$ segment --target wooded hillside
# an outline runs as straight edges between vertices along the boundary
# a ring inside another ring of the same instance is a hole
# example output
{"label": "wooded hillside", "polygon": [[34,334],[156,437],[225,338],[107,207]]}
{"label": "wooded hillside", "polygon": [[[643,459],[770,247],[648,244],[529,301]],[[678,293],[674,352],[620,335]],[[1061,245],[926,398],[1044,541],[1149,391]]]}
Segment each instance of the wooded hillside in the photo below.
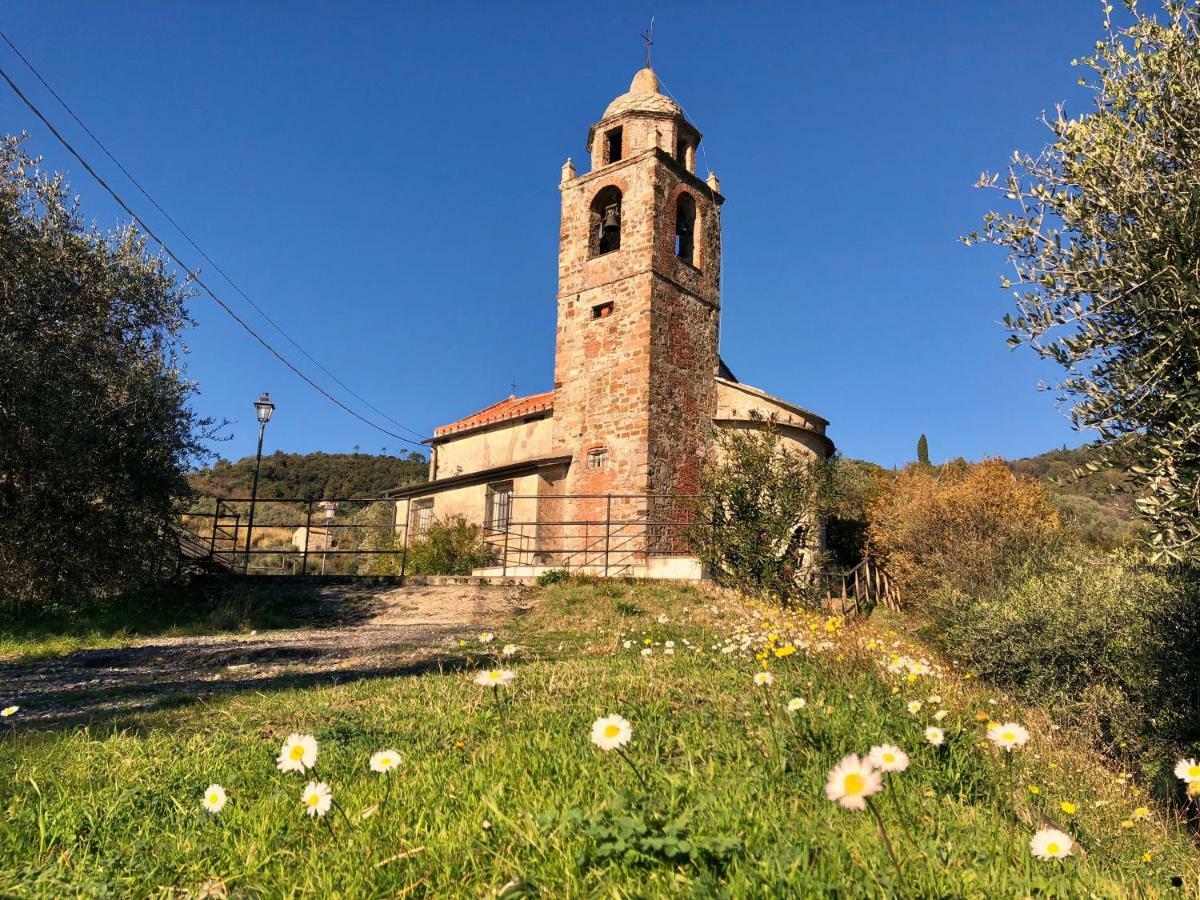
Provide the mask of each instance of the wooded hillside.
{"label": "wooded hillside", "polygon": [[[396,456],[358,453],[344,454],[313,453],[293,454],[279,451],[263,458],[258,491],[259,498],[326,498],[377,497],[389,489],[427,480],[428,461],[418,453]],[[221,459],[212,466],[191,474],[188,479],[193,489],[202,495],[218,497],[246,497],[250,495],[255,463],[254,457],[246,457],[235,462]]]}
{"label": "wooded hillside", "polygon": [[1114,546],[1137,534],[1143,526],[1136,513],[1133,494],[1128,488],[1128,475],[1118,469],[1106,468],[1077,479],[1073,474],[1096,456],[1096,450],[1087,446],[1078,448],[1054,450],[1032,457],[1008,461],[1011,471],[1039,478],[1047,489],[1055,506],[1074,523],[1087,540],[1101,546]]}

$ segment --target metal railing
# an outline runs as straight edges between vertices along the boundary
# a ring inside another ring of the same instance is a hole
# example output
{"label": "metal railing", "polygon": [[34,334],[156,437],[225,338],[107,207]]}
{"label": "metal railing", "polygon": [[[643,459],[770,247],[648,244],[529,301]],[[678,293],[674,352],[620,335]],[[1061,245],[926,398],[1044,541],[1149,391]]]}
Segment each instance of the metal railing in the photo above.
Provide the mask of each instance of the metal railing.
{"label": "metal railing", "polygon": [[[188,561],[208,570],[260,574],[409,575],[412,551],[424,538],[414,519],[414,501],[410,498],[259,498],[252,530],[248,525],[249,498],[204,498],[204,507],[186,514],[179,544]],[[477,572],[503,576],[538,574],[549,569],[611,577],[653,574],[657,561],[673,557],[694,557],[691,538],[697,525],[695,496],[628,494],[579,494],[571,495],[510,495],[490,509],[507,513],[502,521],[494,521],[487,508],[476,511],[485,553]],[[861,613],[878,605],[899,610],[901,597],[893,579],[873,560],[867,558],[849,570],[816,572],[816,596],[828,609],[846,614]]]}
{"label": "metal railing", "polygon": [[[183,518],[183,532],[190,559],[206,560],[196,549],[207,546],[207,559],[214,567],[246,574],[408,574],[410,551],[424,538],[416,523],[414,500],[381,497],[321,498],[257,498],[254,525],[248,526],[250,497],[203,498]],[[645,569],[649,560],[690,555],[686,531],[692,527],[694,497],[623,494],[580,494],[576,495],[510,495],[500,508],[508,514],[503,520],[491,521],[488,509],[477,510],[473,524],[479,524],[487,558],[480,570],[497,570],[499,575],[530,574],[552,568],[603,575],[629,575]]]}

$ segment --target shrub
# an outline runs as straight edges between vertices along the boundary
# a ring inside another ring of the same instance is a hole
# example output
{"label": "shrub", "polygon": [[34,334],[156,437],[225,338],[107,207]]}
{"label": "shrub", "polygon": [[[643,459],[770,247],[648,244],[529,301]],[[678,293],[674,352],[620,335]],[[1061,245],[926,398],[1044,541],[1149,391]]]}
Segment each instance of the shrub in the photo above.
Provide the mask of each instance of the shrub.
{"label": "shrub", "polygon": [[469,575],[474,569],[491,565],[492,556],[483,538],[481,526],[467,521],[462,515],[456,515],[432,522],[418,538],[411,542],[408,550],[406,572],[413,575]]}
{"label": "shrub", "polygon": [[833,506],[832,467],[828,464],[814,461],[786,448],[772,422],[764,419],[761,428],[717,432],[712,455],[702,470],[693,526],[688,531],[688,543],[718,584],[782,600],[803,592],[819,560],[821,523]]}
{"label": "shrub", "polygon": [[1069,539],[1042,486],[1031,478],[1013,475],[1001,460],[987,460],[976,464],[961,462],[935,468],[916,464],[888,477],[869,510],[869,541],[908,598],[920,598],[931,591],[948,588],[972,594],[1038,568],[1057,553]]}
{"label": "shrub", "polygon": [[541,573],[537,578],[538,585],[544,587],[566,582],[570,579],[570,574],[567,569],[560,568],[556,569],[550,569]]}
{"label": "shrub", "polygon": [[930,630],[955,658],[985,679],[1049,709],[1061,723],[1082,726],[1099,746],[1114,755],[1172,751],[1193,753],[1200,749],[1200,672],[1194,657],[1200,642],[1200,571],[1155,567],[1131,552],[1120,552],[1107,556],[1092,552],[1053,562],[1044,570],[975,597],[947,587],[932,593],[924,607]]}

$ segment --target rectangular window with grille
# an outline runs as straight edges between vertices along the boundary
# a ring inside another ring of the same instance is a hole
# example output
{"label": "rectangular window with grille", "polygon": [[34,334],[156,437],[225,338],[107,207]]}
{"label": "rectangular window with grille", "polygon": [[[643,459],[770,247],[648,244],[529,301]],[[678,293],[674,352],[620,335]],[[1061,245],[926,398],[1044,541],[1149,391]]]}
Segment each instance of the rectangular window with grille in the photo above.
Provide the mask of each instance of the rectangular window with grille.
{"label": "rectangular window with grille", "polygon": [[417,537],[427,530],[434,520],[434,499],[417,500],[412,504],[411,523],[411,537]]}
{"label": "rectangular window with grille", "polygon": [[606,448],[597,448],[589,451],[587,457],[587,469],[599,469],[606,468],[608,452]]}
{"label": "rectangular window with grille", "polygon": [[512,519],[513,485],[511,481],[490,484],[487,489],[485,517],[485,526],[490,531],[496,532],[509,530]]}

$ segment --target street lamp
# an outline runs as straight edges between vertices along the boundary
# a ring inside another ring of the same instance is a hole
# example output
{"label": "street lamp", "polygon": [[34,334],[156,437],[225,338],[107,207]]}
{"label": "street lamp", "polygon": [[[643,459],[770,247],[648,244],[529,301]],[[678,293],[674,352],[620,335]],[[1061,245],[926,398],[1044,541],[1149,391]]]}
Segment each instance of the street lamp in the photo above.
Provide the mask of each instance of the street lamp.
{"label": "street lamp", "polygon": [[252,534],[264,434],[266,424],[270,419],[275,409],[275,405],[271,400],[268,393],[264,392],[254,403],[259,427],[255,469],[252,484],[252,494],[247,526],[247,534],[244,567],[244,574],[248,573],[250,561]]}

